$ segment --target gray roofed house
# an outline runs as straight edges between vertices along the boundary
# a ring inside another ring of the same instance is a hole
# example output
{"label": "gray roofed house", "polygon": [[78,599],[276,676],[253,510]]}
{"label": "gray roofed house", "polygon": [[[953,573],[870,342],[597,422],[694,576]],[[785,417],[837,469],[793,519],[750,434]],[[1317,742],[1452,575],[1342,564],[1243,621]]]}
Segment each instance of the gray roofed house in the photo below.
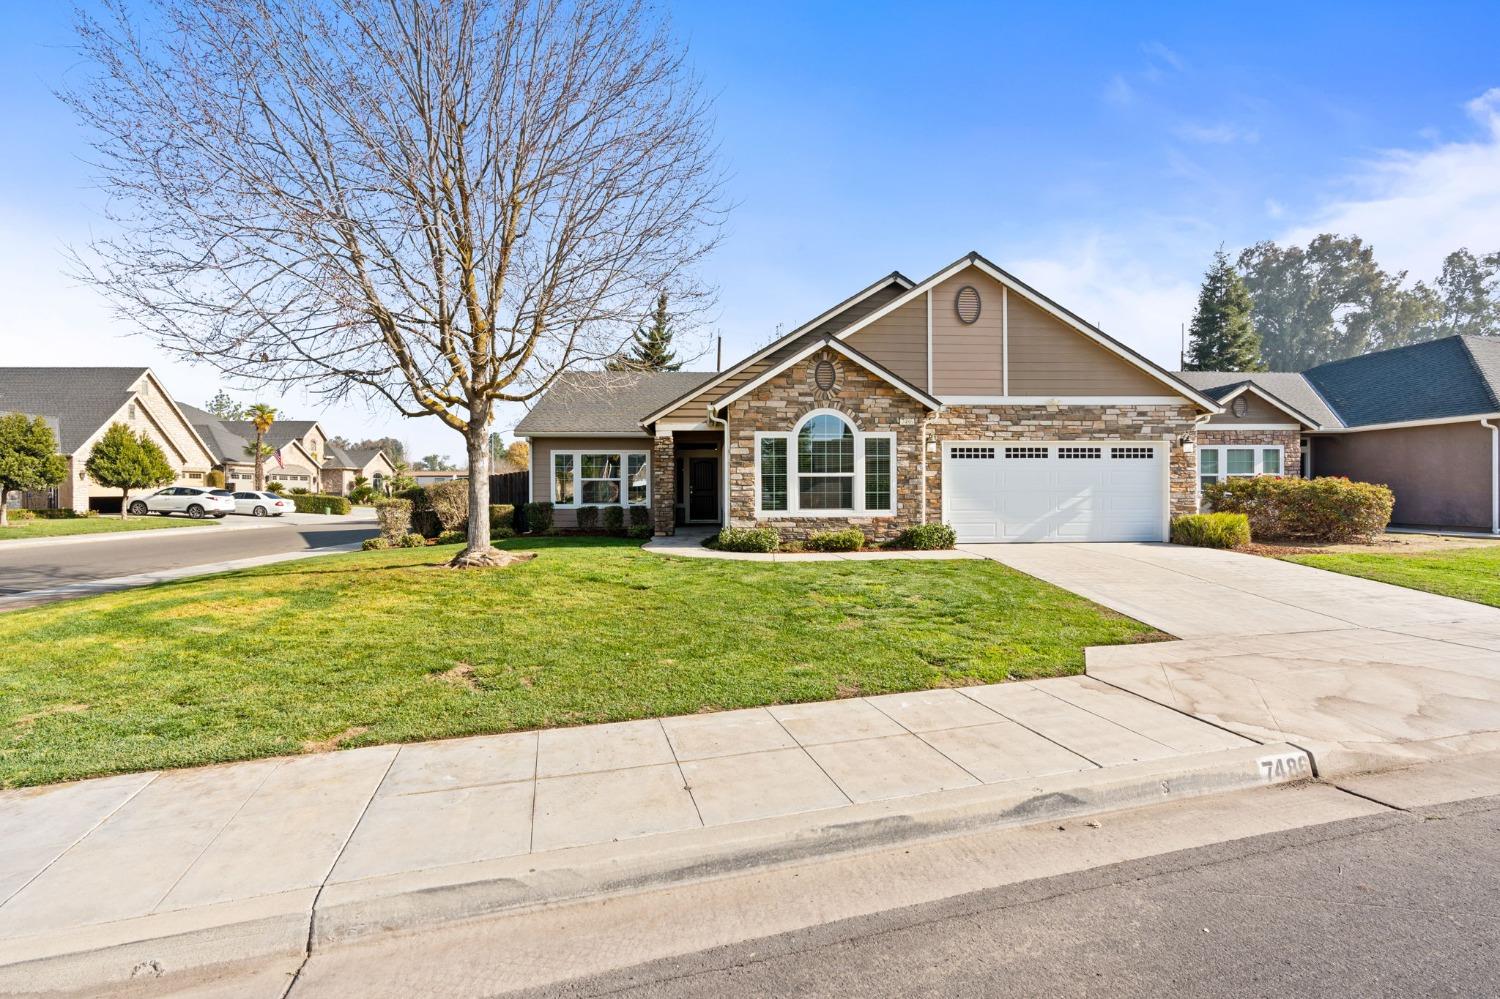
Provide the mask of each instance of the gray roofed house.
{"label": "gray roofed house", "polygon": [[570,372],[562,375],[536,403],[515,429],[516,436],[581,433],[642,435],[641,419],[714,377],[715,372]]}
{"label": "gray roofed house", "polygon": [[1182,371],[1177,373],[1178,377],[1217,401],[1221,401],[1247,382],[1267,392],[1309,418],[1311,426],[1322,428],[1336,428],[1343,425],[1339,417],[1301,373],[1275,372],[1222,372]]}
{"label": "gray roofed house", "polygon": [[1496,350],[1500,343],[1489,337],[1454,336],[1319,365],[1305,372],[1305,377],[1351,427],[1451,417],[1500,410],[1495,376],[1500,365]]}
{"label": "gray roofed house", "polygon": [[[293,441],[300,442],[318,425],[318,421],[276,420],[263,438],[264,442],[272,447],[281,447]],[[253,442],[256,434],[254,424],[249,421],[222,421],[223,426],[231,433],[247,441]]]}
{"label": "gray roofed house", "polygon": [[20,412],[47,417],[58,434],[59,453],[73,454],[111,420],[134,397],[136,385],[150,370],[143,367],[0,367],[0,412]]}

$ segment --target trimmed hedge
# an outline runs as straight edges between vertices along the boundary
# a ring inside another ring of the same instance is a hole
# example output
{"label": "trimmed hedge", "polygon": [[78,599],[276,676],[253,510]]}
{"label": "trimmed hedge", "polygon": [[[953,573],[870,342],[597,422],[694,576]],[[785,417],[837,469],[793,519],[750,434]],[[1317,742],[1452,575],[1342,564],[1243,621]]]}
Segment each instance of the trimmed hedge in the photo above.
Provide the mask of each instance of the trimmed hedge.
{"label": "trimmed hedge", "polygon": [[381,537],[389,542],[399,539],[411,531],[412,511],[412,502],[406,499],[389,499],[376,504],[375,509],[381,532]]}
{"label": "trimmed hedge", "polygon": [[1328,542],[1367,540],[1382,532],[1390,522],[1394,500],[1393,492],[1384,485],[1352,481],[1338,476],[1307,479],[1264,476],[1251,478],[1236,478],[1203,486],[1203,499],[1216,512],[1246,514],[1252,535],[1259,540],[1302,540]]}
{"label": "trimmed hedge", "polygon": [[438,535],[436,542],[441,545],[461,543],[467,541],[467,533],[463,530],[452,529],[445,530]]}
{"label": "trimmed hedge", "polygon": [[465,480],[452,480],[436,483],[427,488],[428,504],[437,517],[443,531],[462,529],[468,520],[469,483]]}
{"label": "trimmed hedge", "polygon": [[956,531],[951,526],[941,523],[927,523],[910,526],[901,531],[894,543],[895,547],[919,550],[945,550],[954,548],[956,543]]}
{"label": "trimmed hedge", "polygon": [[812,551],[825,552],[848,552],[861,550],[867,544],[864,534],[857,528],[852,528],[815,533],[806,538],[805,547]]}
{"label": "trimmed hedge", "polygon": [[625,520],[625,511],[623,507],[617,506],[605,506],[602,512],[602,526],[605,532],[611,535],[618,535],[623,533]]}
{"label": "trimmed hedge", "polygon": [[653,528],[648,524],[632,524],[627,530],[627,536],[633,539],[648,539],[652,537],[654,533]]}
{"label": "trimmed hedge", "polygon": [[1223,549],[1240,548],[1251,542],[1251,531],[1249,519],[1245,514],[1219,512],[1215,513],[1186,515],[1173,519],[1171,526],[1171,539],[1174,544]]}
{"label": "trimmed hedge", "polygon": [[553,504],[549,502],[528,502],[525,506],[525,515],[527,528],[530,533],[541,534],[552,529],[554,517],[554,511]]}
{"label": "trimmed hedge", "polygon": [[422,535],[418,533],[409,533],[392,547],[411,548],[425,547],[427,543],[427,539]]}
{"label": "trimmed hedge", "polygon": [[581,532],[591,533],[597,530],[599,521],[599,506],[580,506],[576,512],[577,527]]}
{"label": "trimmed hedge", "polygon": [[365,539],[362,543],[362,550],[368,551],[373,550],[384,550],[392,547],[391,542],[386,538],[381,536]]}
{"label": "trimmed hedge", "polygon": [[512,538],[517,534],[514,528],[508,525],[501,525],[497,526],[492,524],[490,532],[490,539],[492,542]]}
{"label": "trimmed hedge", "polygon": [[498,527],[510,529],[514,534],[516,514],[516,507],[512,504],[497,504],[491,503],[489,507],[490,524],[492,533]]}
{"label": "trimmed hedge", "polygon": [[763,553],[774,552],[779,548],[780,540],[778,533],[772,528],[741,528],[727,527],[722,529],[716,537],[715,546],[721,550],[733,552],[752,552]]}
{"label": "trimmed hedge", "polygon": [[347,497],[322,494],[297,494],[290,497],[293,501],[296,512],[326,514],[348,514],[353,507]]}
{"label": "trimmed hedge", "polygon": [[629,523],[631,528],[646,527],[650,527],[651,522],[649,507],[642,505],[634,505],[629,508]]}

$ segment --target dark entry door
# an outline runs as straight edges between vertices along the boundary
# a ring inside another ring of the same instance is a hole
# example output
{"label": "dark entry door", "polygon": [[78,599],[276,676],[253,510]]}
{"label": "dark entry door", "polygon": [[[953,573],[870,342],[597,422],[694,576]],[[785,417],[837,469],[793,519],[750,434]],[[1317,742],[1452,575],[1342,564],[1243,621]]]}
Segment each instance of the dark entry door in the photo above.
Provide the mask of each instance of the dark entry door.
{"label": "dark entry door", "polygon": [[691,522],[713,522],[719,519],[717,458],[689,458],[687,519]]}

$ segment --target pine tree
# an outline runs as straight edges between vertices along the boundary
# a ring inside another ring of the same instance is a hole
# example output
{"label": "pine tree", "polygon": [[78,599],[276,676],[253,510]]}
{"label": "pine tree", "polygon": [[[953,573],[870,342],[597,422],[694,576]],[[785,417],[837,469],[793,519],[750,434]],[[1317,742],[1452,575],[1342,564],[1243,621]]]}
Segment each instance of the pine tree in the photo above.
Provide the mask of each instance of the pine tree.
{"label": "pine tree", "polygon": [[663,291],[658,296],[656,306],[650,319],[635,331],[629,352],[622,357],[607,364],[610,371],[679,371],[683,364],[676,359],[672,344],[674,334],[671,327],[672,317],[667,309],[668,299],[667,293]]}
{"label": "pine tree", "polygon": [[1246,287],[1222,246],[1215,255],[1213,264],[1206,273],[1190,328],[1186,369],[1198,371],[1255,371],[1266,370],[1261,355],[1261,340],[1251,320],[1252,300]]}

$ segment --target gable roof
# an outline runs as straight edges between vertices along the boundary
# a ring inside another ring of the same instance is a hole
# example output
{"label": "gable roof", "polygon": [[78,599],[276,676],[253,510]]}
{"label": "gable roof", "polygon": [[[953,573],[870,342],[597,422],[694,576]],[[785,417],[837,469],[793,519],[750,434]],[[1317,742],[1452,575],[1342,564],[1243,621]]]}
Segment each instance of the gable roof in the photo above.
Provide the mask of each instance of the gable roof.
{"label": "gable roof", "polygon": [[687,402],[694,396],[726,380],[747,367],[779,353],[783,356],[801,349],[806,341],[821,338],[856,321],[847,314],[860,304],[877,304],[878,308],[912,287],[914,283],[899,271],[893,271],[759,350],[718,372],[712,373],[704,383],[669,401],[639,421],[639,425],[648,425]]}
{"label": "gable roof", "polygon": [[1340,428],[1343,422],[1300,372],[1221,372],[1185,371],[1176,375],[1223,405],[1246,386],[1252,386],[1264,397],[1315,429]]}
{"label": "gable roof", "polygon": [[973,266],[1067,324],[1105,349],[1114,353],[1171,389],[1174,393],[1183,395],[1211,412],[1220,411],[1217,403],[1172,373],[1161,367],[991,262],[976,251],[970,252],[912,287],[883,306],[840,330],[836,336],[844,339],[875,322],[968,267]]}
{"label": "gable roof", "polygon": [[46,417],[57,433],[59,454],[73,455],[128,402],[141,378],[150,372],[147,367],[0,367],[0,412],[19,412]]}
{"label": "gable roof", "polygon": [[891,372],[866,355],[831,335],[813,339],[803,348],[789,355],[757,376],[714,402],[714,410],[722,410],[736,400],[752,391],[782,372],[820,350],[829,349],[862,366],[886,382],[934,411],[942,409],[942,403],[930,394]]}
{"label": "gable roof", "polygon": [[187,404],[179,404],[179,408],[206,444],[216,463],[248,461],[244,449],[254,438],[242,438],[228,429],[228,425],[209,412]]}
{"label": "gable roof", "polygon": [[565,372],[536,402],[514,431],[517,436],[559,434],[644,436],[641,417],[680,397],[693,394],[718,374],[713,372],[579,372]]}
{"label": "gable roof", "polygon": [[[317,425],[317,421],[292,421],[276,420],[262,440],[273,447],[280,447],[293,441],[299,441],[313,428]],[[226,430],[248,442],[253,442],[256,434],[254,424],[249,421],[221,421]]]}

